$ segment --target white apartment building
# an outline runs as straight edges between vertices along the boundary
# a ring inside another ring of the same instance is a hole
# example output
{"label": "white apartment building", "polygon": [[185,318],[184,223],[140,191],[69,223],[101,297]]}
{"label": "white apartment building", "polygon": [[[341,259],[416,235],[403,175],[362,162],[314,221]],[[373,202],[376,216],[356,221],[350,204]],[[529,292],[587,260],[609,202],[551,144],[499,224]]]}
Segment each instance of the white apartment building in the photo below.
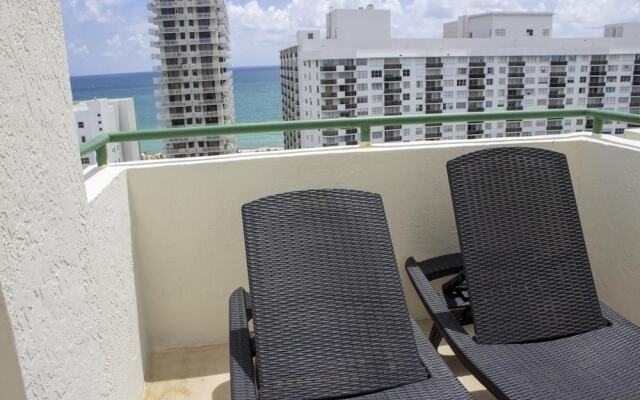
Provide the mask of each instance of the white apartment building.
{"label": "white apartment building", "polygon": [[[84,143],[104,133],[131,131],[137,130],[137,121],[134,102],[133,98],[124,98],[120,99],[98,99],[75,102],[73,108],[76,121],[76,128],[79,143]],[[127,142],[125,143],[107,143],[108,163],[140,160],[139,142]],[[91,152],[80,159],[84,167],[96,164],[95,154]]]}
{"label": "white apartment building", "polygon": [[[151,56],[161,63],[153,69],[161,75],[155,79],[156,86],[157,107],[163,111],[157,116],[164,127],[192,127],[233,123],[235,118],[232,79],[228,16],[224,0],[150,0],[147,8],[153,12],[153,16],[148,20],[156,26],[149,32],[158,38],[151,43],[152,47],[158,48],[160,52]],[[168,157],[189,157],[233,153],[238,151],[234,136],[212,136],[196,138],[174,139],[165,141],[165,152]]]}
{"label": "white apartment building", "polygon": [[[283,113],[285,120],[437,113],[575,108],[593,107],[624,112],[640,112],[640,23],[605,26],[606,38],[552,38],[552,13],[491,13],[461,17],[456,21],[445,24],[442,39],[395,39],[390,35],[390,12],[369,7],[357,10],[335,10],[327,14],[326,33],[315,30],[298,32],[296,45],[281,51]],[[576,118],[484,122],[480,117],[477,122],[444,124],[400,125],[371,127],[371,141],[378,142],[540,135],[590,129],[593,121]],[[285,131],[285,148],[299,148],[356,144],[359,138],[358,129]],[[603,132],[621,134],[627,124],[606,122]]]}

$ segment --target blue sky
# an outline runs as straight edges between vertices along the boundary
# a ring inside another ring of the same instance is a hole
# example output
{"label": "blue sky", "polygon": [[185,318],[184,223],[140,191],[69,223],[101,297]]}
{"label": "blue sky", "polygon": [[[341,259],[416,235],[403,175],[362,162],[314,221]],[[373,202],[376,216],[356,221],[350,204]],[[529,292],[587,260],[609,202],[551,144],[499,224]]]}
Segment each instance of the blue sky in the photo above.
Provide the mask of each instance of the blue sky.
{"label": "blue sky", "polygon": [[[332,8],[354,8],[370,4],[391,10],[393,35],[397,37],[440,37],[442,23],[454,19],[459,15],[490,11],[554,11],[554,36],[601,36],[603,24],[640,20],[640,0],[231,0],[226,2],[230,18],[233,61],[234,66],[273,65],[278,64],[278,51],[294,43],[296,29],[322,28],[325,14]],[[62,0],[66,41],[71,75],[80,75],[150,71],[152,66],[148,18],[150,14],[146,7],[147,0]]]}

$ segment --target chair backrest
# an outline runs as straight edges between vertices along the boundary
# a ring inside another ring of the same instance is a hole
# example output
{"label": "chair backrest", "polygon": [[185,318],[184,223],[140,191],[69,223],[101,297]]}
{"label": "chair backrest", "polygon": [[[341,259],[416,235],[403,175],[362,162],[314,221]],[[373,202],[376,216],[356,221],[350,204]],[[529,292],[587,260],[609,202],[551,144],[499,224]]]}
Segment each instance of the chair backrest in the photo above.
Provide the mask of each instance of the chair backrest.
{"label": "chair backrest", "polygon": [[447,167],[460,244],[464,261],[476,334],[478,343],[515,343],[550,339],[588,331],[602,327],[607,323],[602,316],[592,276],[566,157],[562,154],[542,149],[510,147],[484,150],[464,155],[448,162]]}
{"label": "chair backrest", "polygon": [[251,297],[254,311],[259,389],[260,399],[311,399],[334,398],[376,391],[411,383],[429,377],[418,356],[402,290],[381,198],[375,194],[346,190],[311,190],[269,196],[244,205],[242,210]]}

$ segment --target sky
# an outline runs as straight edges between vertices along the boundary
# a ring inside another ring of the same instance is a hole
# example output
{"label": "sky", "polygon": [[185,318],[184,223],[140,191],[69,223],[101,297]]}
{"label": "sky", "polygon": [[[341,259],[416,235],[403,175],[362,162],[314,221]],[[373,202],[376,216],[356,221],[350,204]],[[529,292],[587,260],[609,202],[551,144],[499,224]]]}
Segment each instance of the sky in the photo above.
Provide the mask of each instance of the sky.
{"label": "sky", "polygon": [[[551,11],[555,13],[553,30],[556,37],[601,36],[605,24],[640,20],[640,0],[228,0],[227,5],[230,20],[232,61],[234,66],[278,65],[280,50],[294,44],[296,31],[302,29],[319,29],[324,27],[325,14],[332,9],[362,7],[372,3],[376,8],[391,10],[392,36],[402,38],[431,38],[442,37],[442,23],[456,19],[458,15],[495,11]],[[148,17],[152,14],[146,7],[147,0],[62,0],[66,42],[71,75],[86,75],[150,71],[155,62],[151,60],[151,53]]]}

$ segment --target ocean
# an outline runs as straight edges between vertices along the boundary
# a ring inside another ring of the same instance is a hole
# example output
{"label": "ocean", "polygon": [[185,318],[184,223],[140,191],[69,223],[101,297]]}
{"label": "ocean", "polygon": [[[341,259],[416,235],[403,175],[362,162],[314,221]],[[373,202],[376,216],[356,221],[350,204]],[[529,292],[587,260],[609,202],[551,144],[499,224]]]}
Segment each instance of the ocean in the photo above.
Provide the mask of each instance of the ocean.
{"label": "ocean", "polygon": [[[160,126],[156,118],[158,111],[155,106],[153,78],[156,74],[151,72],[71,77],[72,96],[74,101],[88,100],[96,98],[110,98],[133,97],[134,99],[139,129],[152,129]],[[278,121],[282,120],[281,103],[280,70],[278,66],[266,67],[245,67],[233,69],[236,122],[257,122]],[[270,133],[268,134],[249,134],[237,136],[238,147],[242,150],[266,147],[284,147],[282,133]],[[163,142],[157,140],[141,141],[141,151],[149,153],[161,152],[163,148]]]}

